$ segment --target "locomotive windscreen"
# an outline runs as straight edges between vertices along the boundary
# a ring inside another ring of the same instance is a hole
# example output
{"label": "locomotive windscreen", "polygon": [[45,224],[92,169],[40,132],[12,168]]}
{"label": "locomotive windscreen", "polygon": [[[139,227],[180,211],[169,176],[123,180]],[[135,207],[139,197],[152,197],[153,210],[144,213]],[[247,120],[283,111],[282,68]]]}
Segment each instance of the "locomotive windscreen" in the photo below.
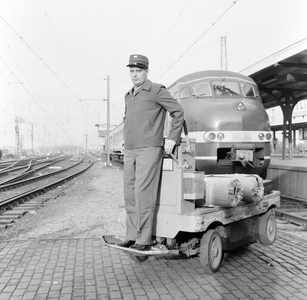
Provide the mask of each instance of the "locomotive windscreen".
{"label": "locomotive windscreen", "polygon": [[241,94],[240,91],[239,85],[237,82],[221,81],[213,81],[212,83],[215,95],[217,95],[236,96]]}

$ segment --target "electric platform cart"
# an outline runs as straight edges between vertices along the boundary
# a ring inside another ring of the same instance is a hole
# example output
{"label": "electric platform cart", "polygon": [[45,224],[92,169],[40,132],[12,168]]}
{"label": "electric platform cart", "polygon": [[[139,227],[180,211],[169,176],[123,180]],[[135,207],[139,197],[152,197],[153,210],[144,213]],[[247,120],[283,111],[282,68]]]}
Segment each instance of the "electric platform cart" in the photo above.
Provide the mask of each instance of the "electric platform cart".
{"label": "electric platform cart", "polygon": [[[264,194],[260,201],[253,203],[242,201],[235,207],[214,207],[204,204],[204,173],[195,171],[195,139],[181,138],[181,144],[176,148],[175,155],[164,158],[161,182],[161,188],[156,207],[153,230],[153,245],[149,251],[140,251],[129,248],[125,248],[118,245],[122,240],[112,235],[103,235],[103,241],[107,246],[127,252],[133,261],[142,262],[152,255],[184,255],[188,257],[199,256],[200,262],[206,273],[214,273],[218,271],[223,261],[224,253],[244,245],[251,244],[258,241],[264,245],[272,245],[276,239],[277,229],[275,214],[275,208],[280,207],[280,192],[272,190]],[[122,209],[122,222],[125,217],[125,210]]]}

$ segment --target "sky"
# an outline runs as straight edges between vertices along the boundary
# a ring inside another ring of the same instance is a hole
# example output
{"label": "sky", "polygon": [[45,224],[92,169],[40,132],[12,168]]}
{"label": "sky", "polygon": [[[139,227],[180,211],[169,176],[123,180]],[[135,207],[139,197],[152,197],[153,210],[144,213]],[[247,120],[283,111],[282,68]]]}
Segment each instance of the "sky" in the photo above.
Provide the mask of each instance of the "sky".
{"label": "sky", "polygon": [[28,149],[43,145],[77,145],[81,147],[98,147],[99,141],[96,124],[107,124],[107,97],[109,91],[110,99],[110,124],[115,125],[121,122],[124,110],[124,95],[132,86],[127,65],[131,53],[143,54],[149,58],[149,80],[168,86],[186,74],[202,70],[221,69],[221,37],[226,37],[227,61],[228,70],[238,72],[271,55],[307,37],[307,0],[122,0],[0,0],[0,147],[15,147],[15,119],[20,120],[19,127],[23,148]]}

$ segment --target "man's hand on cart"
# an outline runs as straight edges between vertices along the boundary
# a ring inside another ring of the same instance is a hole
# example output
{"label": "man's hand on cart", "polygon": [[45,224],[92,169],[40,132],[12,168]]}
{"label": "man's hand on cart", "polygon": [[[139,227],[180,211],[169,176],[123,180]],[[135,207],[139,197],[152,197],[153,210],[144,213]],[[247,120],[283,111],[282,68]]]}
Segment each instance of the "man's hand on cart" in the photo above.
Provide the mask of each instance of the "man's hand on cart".
{"label": "man's hand on cart", "polygon": [[175,142],[175,141],[167,139],[165,139],[164,149],[167,154],[170,155],[168,154],[172,153],[174,147],[176,143]]}

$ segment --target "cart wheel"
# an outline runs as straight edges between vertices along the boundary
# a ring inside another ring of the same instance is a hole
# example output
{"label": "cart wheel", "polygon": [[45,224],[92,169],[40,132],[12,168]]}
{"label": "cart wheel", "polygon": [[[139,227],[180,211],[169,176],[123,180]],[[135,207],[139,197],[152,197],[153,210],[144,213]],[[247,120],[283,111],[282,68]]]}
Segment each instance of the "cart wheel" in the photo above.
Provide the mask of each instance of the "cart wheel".
{"label": "cart wheel", "polygon": [[272,211],[273,210],[270,210],[267,212],[259,218],[259,242],[264,245],[272,245],[274,242],[276,238],[277,234],[277,229],[276,218]]}
{"label": "cart wheel", "polygon": [[212,274],[218,271],[222,263],[223,259],[223,253],[222,240],[220,234],[215,230],[208,230],[203,236],[201,240],[200,251],[200,262],[206,273],[208,273]]}
{"label": "cart wheel", "polygon": [[148,258],[148,256],[140,256],[133,254],[129,253],[130,259],[135,262],[139,262],[138,263],[146,261]]}

